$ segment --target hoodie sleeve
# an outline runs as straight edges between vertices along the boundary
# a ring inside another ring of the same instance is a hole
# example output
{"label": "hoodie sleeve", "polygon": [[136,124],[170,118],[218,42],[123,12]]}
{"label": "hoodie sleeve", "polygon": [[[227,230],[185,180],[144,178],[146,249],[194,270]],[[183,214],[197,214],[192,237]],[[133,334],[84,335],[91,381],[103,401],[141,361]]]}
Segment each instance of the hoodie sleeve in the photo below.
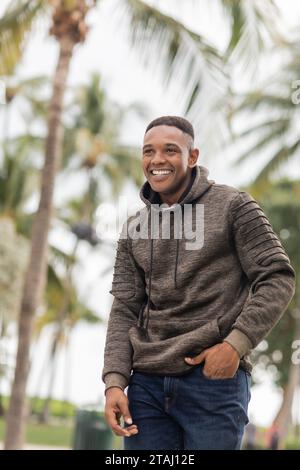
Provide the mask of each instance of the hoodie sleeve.
{"label": "hoodie sleeve", "polygon": [[240,192],[231,203],[231,225],[233,232],[233,238],[238,256],[243,270],[247,276],[250,283],[249,295],[242,311],[236,319],[229,334],[224,340],[232,345],[238,352],[241,358],[247,354],[263,340],[283,315],[295,292],[295,273],[284,249],[266,216],[255,200],[245,192]]}
{"label": "hoodie sleeve", "polygon": [[110,291],[114,298],[109,318],[106,339],[104,354],[104,365],[102,373],[102,379],[105,384],[105,391],[109,388],[115,386],[120,387],[123,391],[128,384],[132,366],[132,347],[129,338],[128,331],[133,325],[137,323],[140,310],[146,296],[144,278],[142,270],[138,267],[132,255],[130,243],[131,241],[128,237],[124,237],[124,233],[127,233],[125,223],[118,243],[114,269],[112,287]]}

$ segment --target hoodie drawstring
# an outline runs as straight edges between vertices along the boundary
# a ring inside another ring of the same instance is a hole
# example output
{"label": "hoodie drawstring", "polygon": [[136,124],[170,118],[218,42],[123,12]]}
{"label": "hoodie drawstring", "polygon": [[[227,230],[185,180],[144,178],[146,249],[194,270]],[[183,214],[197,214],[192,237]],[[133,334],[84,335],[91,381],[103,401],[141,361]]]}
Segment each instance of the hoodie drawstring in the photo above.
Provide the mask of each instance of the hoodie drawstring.
{"label": "hoodie drawstring", "polygon": [[176,245],[176,255],[175,264],[174,281],[175,289],[177,289],[177,268],[178,264],[179,250],[179,238],[177,238]]}
{"label": "hoodie drawstring", "polygon": [[[139,315],[139,319],[138,324],[140,328],[144,330],[145,333],[147,338],[149,338],[148,335],[149,313],[150,304],[151,300],[151,285],[152,281],[153,259],[153,240],[151,234],[151,210],[150,208],[148,216],[148,220],[150,220],[150,262],[149,281],[148,298],[147,302],[144,302],[140,310]],[[147,309],[146,313],[145,328],[144,325],[144,321],[143,314],[145,305]]]}
{"label": "hoodie drawstring", "polygon": [[[154,253],[153,244],[153,240],[151,232],[151,216],[150,218],[150,260],[149,283],[148,296],[147,307],[145,325],[144,332],[145,330],[146,337],[148,337],[148,331],[149,319],[150,315],[149,313],[151,298],[152,275],[153,269]],[[174,272],[174,281],[175,289],[177,289],[177,271],[179,255],[179,238],[177,238],[176,241],[176,254]],[[144,325],[143,324],[143,310],[145,305],[144,303],[141,309],[140,322],[140,326]],[[149,214],[150,216],[150,212],[149,210]]]}
{"label": "hoodie drawstring", "polygon": [[150,250],[150,264],[149,283],[149,292],[147,308],[146,320],[145,329],[146,334],[148,337],[148,332],[149,316],[149,312],[151,297],[151,287],[152,279],[153,261],[153,240],[151,237]]}

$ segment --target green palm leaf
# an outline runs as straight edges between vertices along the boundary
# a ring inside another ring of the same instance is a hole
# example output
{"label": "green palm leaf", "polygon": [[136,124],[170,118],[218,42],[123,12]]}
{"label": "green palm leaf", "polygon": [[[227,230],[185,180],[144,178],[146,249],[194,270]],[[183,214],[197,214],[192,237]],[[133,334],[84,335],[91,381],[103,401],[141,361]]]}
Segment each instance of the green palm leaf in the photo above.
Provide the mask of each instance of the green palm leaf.
{"label": "green palm leaf", "polygon": [[258,133],[261,134],[261,131],[265,131],[261,137],[257,138],[254,144],[238,157],[238,158],[234,163],[235,167],[239,165],[255,155],[260,151],[276,140],[280,140],[287,130],[289,126],[290,122],[288,119],[283,119],[276,121],[272,121],[265,123],[260,124],[249,129],[239,134],[238,138],[241,138],[250,135],[250,134],[256,136]]}
{"label": "green palm leaf", "polygon": [[0,20],[0,75],[11,75],[13,72],[22,55],[26,43],[28,39],[28,34],[38,13],[41,13],[45,7],[45,0],[14,0],[9,6]]}
{"label": "green palm leaf", "polygon": [[172,78],[176,78],[176,82],[182,85],[181,95],[184,95],[184,105],[186,110],[190,109],[195,99],[201,92],[205,83],[210,80],[210,85],[217,91],[218,87],[226,83],[226,75],[223,61],[217,49],[202,36],[193,31],[172,17],[165,14],[141,0],[124,0],[125,10],[130,22],[130,36],[133,47],[138,51],[144,64],[153,67],[153,71],[159,68],[164,72],[164,80],[166,87]]}
{"label": "green palm leaf", "polygon": [[276,171],[281,167],[283,163],[287,163],[293,157],[300,147],[300,139],[297,139],[293,144],[288,146],[286,145],[279,149],[263,169],[258,175],[253,183],[259,183],[265,181]]}

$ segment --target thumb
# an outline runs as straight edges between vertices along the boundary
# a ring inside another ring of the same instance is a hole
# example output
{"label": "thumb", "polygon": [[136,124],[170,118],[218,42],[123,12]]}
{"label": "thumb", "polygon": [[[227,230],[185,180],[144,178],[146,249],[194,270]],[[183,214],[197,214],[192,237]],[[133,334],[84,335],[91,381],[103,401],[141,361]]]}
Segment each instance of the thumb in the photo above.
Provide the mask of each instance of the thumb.
{"label": "thumb", "polygon": [[128,405],[128,401],[122,400],[123,401],[119,403],[119,408],[122,415],[126,424],[130,425],[132,424],[132,420],[129,409]]}
{"label": "thumb", "polygon": [[193,358],[189,357],[186,357],[185,360],[188,364],[199,364],[204,361],[204,360],[206,356],[206,350],[203,350],[201,353]]}

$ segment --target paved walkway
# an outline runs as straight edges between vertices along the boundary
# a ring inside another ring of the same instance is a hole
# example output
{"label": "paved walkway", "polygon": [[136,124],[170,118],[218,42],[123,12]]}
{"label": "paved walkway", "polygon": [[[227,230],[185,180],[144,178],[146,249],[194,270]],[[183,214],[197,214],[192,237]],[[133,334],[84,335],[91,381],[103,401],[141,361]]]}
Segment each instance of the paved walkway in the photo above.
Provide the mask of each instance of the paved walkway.
{"label": "paved walkway", "polygon": [[[71,450],[70,448],[66,447],[51,446],[43,445],[29,444],[25,444],[24,446],[24,450]],[[0,442],[0,450],[3,450],[3,442]]]}

